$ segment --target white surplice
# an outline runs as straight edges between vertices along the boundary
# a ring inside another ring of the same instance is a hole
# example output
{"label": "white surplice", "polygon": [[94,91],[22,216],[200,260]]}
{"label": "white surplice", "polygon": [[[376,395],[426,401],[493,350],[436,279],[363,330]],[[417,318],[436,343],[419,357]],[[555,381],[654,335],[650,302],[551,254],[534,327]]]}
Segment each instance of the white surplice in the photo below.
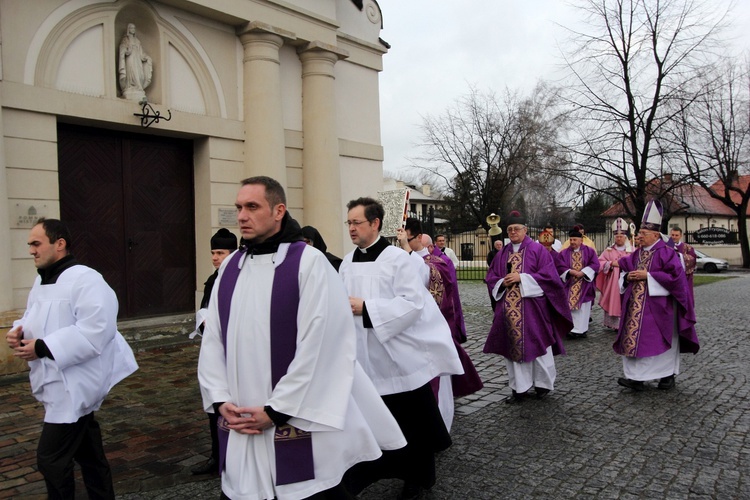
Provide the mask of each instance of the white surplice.
{"label": "white surplice", "polygon": [[311,431],[315,479],[279,486],[275,485],[276,472],[273,428],[260,435],[246,435],[230,431],[225,469],[222,475],[222,491],[233,500],[290,499],[304,498],[337,485],[348,468],[356,463],[380,457],[382,449],[396,449],[406,445],[401,431],[372,384],[356,361],[355,335],[350,306],[341,281],[323,254],[308,245],[303,251],[298,278],[300,297],[297,319],[298,330],[295,356],[286,373],[272,389],[271,376],[270,329],[271,290],[276,268],[285,259],[289,244],[282,244],[275,254],[244,256],[240,262],[241,269],[234,292],[228,325],[226,359],[221,338],[218,310],[218,294],[224,270],[232,258],[225,259],[213,290],[200,353],[198,373],[206,408],[217,402],[231,402],[239,406],[271,406],[274,410],[292,416],[288,423],[300,429]]}
{"label": "white surplice", "polygon": [[23,317],[14,322],[14,327],[22,326],[25,339],[42,339],[55,359],[45,357],[29,362],[32,394],[45,406],[45,423],[74,423],[81,417],[99,409],[110,388],[135,371],[138,367],[131,349],[117,329],[118,302],[115,293],[97,271],[82,265],[75,265],[63,271],[54,284],[42,284],[38,276],[28,296],[27,308]]}
{"label": "white surplice", "polygon": [[362,316],[354,316],[357,335],[357,358],[381,395],[401,393],[417,389],[436,377],[443,375],[462,374],[463,370],[447,323],[416,269],[414,259],[401,249],[392,246],[384,249],[375,262],[353,262],[353,251],[345,256],[339,270],[349,296],[363,298],[373,327],[365,329]]}

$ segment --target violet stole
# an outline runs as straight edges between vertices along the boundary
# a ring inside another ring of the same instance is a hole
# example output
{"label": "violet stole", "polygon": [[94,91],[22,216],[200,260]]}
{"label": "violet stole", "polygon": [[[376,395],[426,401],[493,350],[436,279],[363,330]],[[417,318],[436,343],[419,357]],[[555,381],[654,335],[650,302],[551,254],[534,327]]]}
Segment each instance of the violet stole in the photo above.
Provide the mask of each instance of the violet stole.
{"label": "violet stole", "polygon": [[[299,287],[298,278],[301,256],[306,244],[302,242],[295,242],[290,245],[285,259],[276,269],[272,288],[271,305],[271,365],[273,386],[285,375],[289,365],[293,359],[296,351],[297,325],[297,314],[299,302]],[[311,434],[286,424],[276,428],[274,439],[274,445],[276,460],[276,485],[290,484],[315,478]],[[218,299],[218,309],[225,355],[228,322],[232,296],[240,271],[238,264],[244,252],[240,251],[234,254],[225,269],[219,286]],[[219,448],[219,471],[222,472],[225,464],[229,432],[223,417],[219,416],[218,420]]]}

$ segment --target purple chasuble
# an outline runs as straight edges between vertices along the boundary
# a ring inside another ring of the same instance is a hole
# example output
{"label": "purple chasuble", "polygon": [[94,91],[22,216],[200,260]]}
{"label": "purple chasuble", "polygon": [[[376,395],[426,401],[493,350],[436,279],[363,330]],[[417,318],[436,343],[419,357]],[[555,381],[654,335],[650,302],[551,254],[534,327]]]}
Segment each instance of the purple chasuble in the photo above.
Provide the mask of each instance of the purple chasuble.
{"label": "purple chasuble", "polygon": [[669,292],[670,296],[649,296],[647,282],[627,282],[627,287],[622,296],[622,308],[620,326],[613,348],[616,353],[628,357],[637,358],[654,356],[664,353],[671,347],[674,328],[678,331],[680,352],[698,353],[699,343],[695,329],[695,315],[684,270],[677,253],[659,239],[646,256],[642,247],[626,257],[619,258],[621,274],[644,268],[663,287]]}
{"label": "purple chasuble", "polygon": [[510,268],[533,277],[544,292],[544,296],[520,298],[519,284],[512,285],[499,300],[495,309],[494,318],[483,352],[499,354],[514,362],[530,362],[543,355],[550,346],[554,355],[565,353],[562,337],[573,328],[573,324],[565,290],[550,252],[539,243],[533,241],[527,236],[520,245],[518,252],[513,253],[513,244],[505,245],[500,253],[493,260],[486,279],[490,293],[495,285],[508,274]]}
{"label": "purple chasuble", "polygon": [[[272,381],[273,387],[284,376],[295,355],[297,332],[297,314],[299,302],[299,284],[298,279],[301,256],[306,245],[303,241],[290,244],[284,261],[276,268],[272,287],[271,304],[270,337]],[[276,486],[314,479],[314,472],[312,437],[310,433],[286,424],[275,428],[274,444],[276,460]],[[241,250],[234,254],[225,269],[219,285],[218,300],[218,308],[222,338],[226,355],[227,331],[233,293],[240,271],[239,262],[245,252]],[[220,474],[223,470],[226,458],[229,430],[223,418],[219,415]]]}
{"label": "purple chasuble", "polygon": [[694,288],[694,275],[697,265],[697,256],[693,247],[683,242],[676,245],[670,240],[674,246],[673,247],[678,254],[682,255],[683,259],[685,272],[689,288],[688,288],[691,301],[694,303],[693,286]]}
{"label": "purple chasuble", "polygon": [[[484,387],[480,377],[469,356],[460,344],[463,324],[463,315],[459,313],[461,309],[458,295],[457,282],[451,274],[451,269],[439,255],[434,253],[423,256],[425,263],[431,268],[430,290],[451,330],[453,341],[464,371],[462,375],[451,375],[453,397],[461,397],[469,395]],[[433,380],[432,385],[436,398],[439,387],[439,378]],[[434,272],[438,273],[438,279],[433,279]],[[442,293],[438,290],[442,285]],[[439,292],[440,300],[436,297]],[[456,268],[452,268],[454,275]],[[458,312],[456,307],[458,301]]]}
{"label": "purple chasuble", "polygon": [[[570,269],[580,270],[586,267],[590,267],[595,273],[599,271],[600,265],[596,251],[587,246],[582,245],[579,252],[575,252],[569,247],[561,251],[559,255],[560,262],[564,266],[563,271]],[[594,280],[590,282],[583,278],[575,278],[569,275],[565,283],[565,287],[568,294],[571,309],[579,309],[581,304],[592,301],[596,298],[596,288]],[[581,263],[574,267],[574,258],[576,253],[580,254]],[[573,306],[574,300],[578,306]]]}
{"label": "purple chasuble", "polygon": [[441,251],[439,247],[434,246],[432,253],[435,257],[439,257],[445,264],[445,266],[450,276],[450,280],[455,291],[452,295],[452,299],[454,306],[454,312],[455,316],[454,323],[449,322],[452,333],[459,343],[463,343],[467,340],[465,322],[458,290],[457,277],[457,273],[454,265],[450,258]]}

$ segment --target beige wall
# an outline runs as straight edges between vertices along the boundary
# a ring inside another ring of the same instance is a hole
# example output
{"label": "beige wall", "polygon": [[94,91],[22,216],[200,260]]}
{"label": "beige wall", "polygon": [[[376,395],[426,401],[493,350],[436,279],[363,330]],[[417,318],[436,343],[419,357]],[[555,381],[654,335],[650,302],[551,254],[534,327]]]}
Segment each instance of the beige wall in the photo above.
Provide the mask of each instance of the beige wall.
{"label": "beige wall", "polygon": [[737,217],[717,216],[690,216],[688,217],[681,215],[671,217],[669,224],[671,226],[678,225],[682,230],[692,232],[702,228],[713,227],[725,228],[733,231],[737,230]]}
{"label": "beige wall", "polygon": [[741,250],[739,245],[694,245],[694,247],[707,255],[711,257],[724,259],[728,261],[730,265],[737,266],[742,266],[742,259]]}
{"label": "beige wall", "polygon": [[[378,40],[381,14],[374,0],[365,0],[365,9],[361,12],[348,0],[225,0],[218,11],[214,0],[153,2],[145,1],[0,0],[1,64],[0,103],[0,236],[9,251],[0,254],[0,278],[11,285],[0,291],[0,313],[16,317],[23,308],[36,272],[26,251],[27,228],[17,227],[17,213],[33,205],[42,216],[59,217],[56,128],[58,120],[87,126],[192,139],[194,144],[196,251],[196,301],[200,298],[203,283],[211,270],[208,240],[219,227],[219,210],[232,210],[239,180],[254,173],[245,151],[247,109],[253,110],[243,76],[247,64],[239,35],[254,21],[253,29],[270,30],[284,40],[277,57],[281,91],[280,130],[268,137],[281,137],[284,144],[267,144],[282,149],[290,212],[305,224],[304,126],[315,126],[317,116],[304,116],[301,48],[312,46],[335,53],[333,99],[327,105],[333,114],[333,149],[339,157],[337,181],[326,187],[341,201],[340,212],[330,216],[343,221],[325,235],[334,254],[350,248],[343,226],[344,203],[359,195],[375,195],[382,180],[382,149],[380,135],[378,75],[386,49]],[[133,114],[141,111],[139,104],[118,96],[116,48],[128,22],[134,22],[145,51],[154,59],[154,81],[146,91],[150,103],[165,116],[171,110],[172,121],[162,121],[144,130]]]}

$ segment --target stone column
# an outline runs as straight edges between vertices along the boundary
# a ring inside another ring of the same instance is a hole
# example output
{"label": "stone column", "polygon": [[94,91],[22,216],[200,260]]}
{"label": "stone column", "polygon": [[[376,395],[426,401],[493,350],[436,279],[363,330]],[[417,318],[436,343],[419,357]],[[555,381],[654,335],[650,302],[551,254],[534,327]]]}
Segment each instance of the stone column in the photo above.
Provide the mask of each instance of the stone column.
{"label": "stone column", "polygon": [[243,90],[245,133],[244,163],[246,176],[267,175],[279,181],[283,187],[287,187],[284,132],[282,114],[282,105],[279,50],[282,46],[285,38],[293,38],[290,33],[282,35],[281,31],[259,23],[249,23],[240,34],[240,39],[244,49],[243,66],[244,83]]}
{"label": "stone column", "polygon": [[[13,300],[12,295],[13,287],[11,257],[10,219],[7,188],[6,167],[6,160],[4,148],[5,140],[3,130],[3,119],[2,106],[0,106],[0,257],[0,283],[4,284],[0,289],[0,330],[3,330],[3,325],[8,322],[4,318],[3,313],[9,311],[13,306]],[[1,93],[3,88],[0,86],[0,103],[3,102]]]}
{"label": "stone column", "polygon": [[303,184],[304,225],[311,225],[317,228],[330,246],[331,253],[343,255],[342,244],[345,218],[343,209],[336,114],[334,65],[340,59],[348,55],[345,51],[329,45],[318,42],[311,42],[298,50],[302,66]]}

